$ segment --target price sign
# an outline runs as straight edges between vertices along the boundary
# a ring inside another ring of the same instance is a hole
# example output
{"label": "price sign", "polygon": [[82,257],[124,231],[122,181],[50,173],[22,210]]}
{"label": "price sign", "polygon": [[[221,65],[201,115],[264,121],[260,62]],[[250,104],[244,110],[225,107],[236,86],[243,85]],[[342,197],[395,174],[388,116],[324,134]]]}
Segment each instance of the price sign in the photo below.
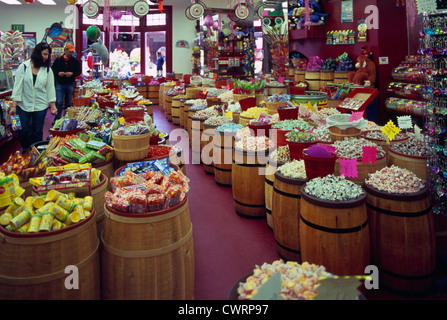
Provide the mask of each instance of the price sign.
{"label": "price sign", "polygon": [[358,178],[357,161],[357,159],[345,159],[341,158],[339,159],[340,161],[341,168],[340,175],[342,176],[349,177]]}
{"label": "price sign", "polygon": [[369,162],[373,163],[377,161],[377,147],[375,146],[362,146],[362,162]]}
{"label": "price sign", "polygon": [[352,112],[348,121],[348,122],[352,122],[357,121],[363,118],[363,116],[364,112]]}
{"label": "price sign", "polygon": [[395,135],[402,131],[390,120],[385,126],[383,126],[381,130],[385,135],[391,141],[394,139]]}
{"label": "price sign", "polygon": [[407,115],[405,116],[399,116],[397,117],[398,121],[398,125],[400,129],[411,129],[412,127],[412,121],[411,116]]}

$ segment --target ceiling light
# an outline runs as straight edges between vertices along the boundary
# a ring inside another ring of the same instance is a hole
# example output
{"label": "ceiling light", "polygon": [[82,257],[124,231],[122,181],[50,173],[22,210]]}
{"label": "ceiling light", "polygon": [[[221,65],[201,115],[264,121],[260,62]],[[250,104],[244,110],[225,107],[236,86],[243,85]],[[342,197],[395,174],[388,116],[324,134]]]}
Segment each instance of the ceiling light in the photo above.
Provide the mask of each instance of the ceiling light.
{"label": "ceiling light", "polygon": [[17,0],[0,0],[2,2],[9,5],[21,5],[21,3]]}
{"label": "ceiling light", "polygon": [[57,4],[53,1],[55,0],[36,0],[39,2],[45,5],[55,5]]}

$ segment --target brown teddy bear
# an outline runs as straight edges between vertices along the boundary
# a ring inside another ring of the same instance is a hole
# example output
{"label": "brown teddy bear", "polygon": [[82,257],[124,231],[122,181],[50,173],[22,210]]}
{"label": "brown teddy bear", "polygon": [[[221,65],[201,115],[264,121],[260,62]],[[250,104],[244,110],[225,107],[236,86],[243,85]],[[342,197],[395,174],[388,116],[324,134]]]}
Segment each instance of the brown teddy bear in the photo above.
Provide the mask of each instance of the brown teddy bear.
{"label": "brown teddy bear", "polygon": [[352,84],[364,86],[369,87],[373,87],[376,81],[376,68],[375,63],[371,60],[370,55],[371,57],[371,52],[368,48],[363,48],[362,53],[357,59],[356,68],[358,69],[355,71],[351,71],[348,75],[348,82]]}

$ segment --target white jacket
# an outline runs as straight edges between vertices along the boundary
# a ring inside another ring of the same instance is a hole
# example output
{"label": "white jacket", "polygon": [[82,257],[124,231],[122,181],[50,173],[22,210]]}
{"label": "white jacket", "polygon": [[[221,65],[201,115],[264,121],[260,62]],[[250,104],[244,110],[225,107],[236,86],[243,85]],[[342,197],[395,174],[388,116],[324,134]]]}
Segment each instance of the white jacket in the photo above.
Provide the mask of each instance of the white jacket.
{"label": "white jacket", "polygon": [[[16,71],[14,85],[11,100],[17,101],[17,105],[21,107],[22,110],[29,112],[46,110],[49,106],[50,102],[56,102],[56,93],[55,89],[54,76],[51,68],[41,67],[38,72],[35,85],[33,83],[33,75],[30,60],[27,60],[20,65]],[[24,65],[26,65],[26,71],[24,66]]]}

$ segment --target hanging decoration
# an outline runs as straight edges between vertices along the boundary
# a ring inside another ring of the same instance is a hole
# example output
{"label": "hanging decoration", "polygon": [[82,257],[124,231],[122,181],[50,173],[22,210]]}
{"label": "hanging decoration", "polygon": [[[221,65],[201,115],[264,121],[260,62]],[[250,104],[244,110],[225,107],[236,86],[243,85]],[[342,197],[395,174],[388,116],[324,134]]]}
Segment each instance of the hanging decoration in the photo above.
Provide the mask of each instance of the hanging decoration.
{"label": "hanging decoration", "polygon": [[161,13],[163,12],[163,0],[158,0],[158,8]]}
{"label": "hanging decoration", "polygon": [[67,2],[71,5],[75,5],[77,2],[77,0],[67,0]]}
{"label": "hanging decoration", "polygon": [[103,19],[103,27],[104,31],[110,30],[111,25],[110,10],[110,0],[104,0]]}
{"label": "hanging decoration", "polygon": [[305,25],[308,30],[310,29],[310,20],[311,22],[310,15],[310,7],[309,0],[305,0]]}
{"label": "hanging decoration", "polygon": [[214,22],[213,18],[209,15],[207,15],[204,20],[204,25],[208,27],[209,28],[213,26]]}
{"label": "hanging decoration", "polygon": [[89,26],[86,31],[87,38],[92,41],[97,41],[100,36],[100,30],[97,26],[91,25],[93,26]]}

